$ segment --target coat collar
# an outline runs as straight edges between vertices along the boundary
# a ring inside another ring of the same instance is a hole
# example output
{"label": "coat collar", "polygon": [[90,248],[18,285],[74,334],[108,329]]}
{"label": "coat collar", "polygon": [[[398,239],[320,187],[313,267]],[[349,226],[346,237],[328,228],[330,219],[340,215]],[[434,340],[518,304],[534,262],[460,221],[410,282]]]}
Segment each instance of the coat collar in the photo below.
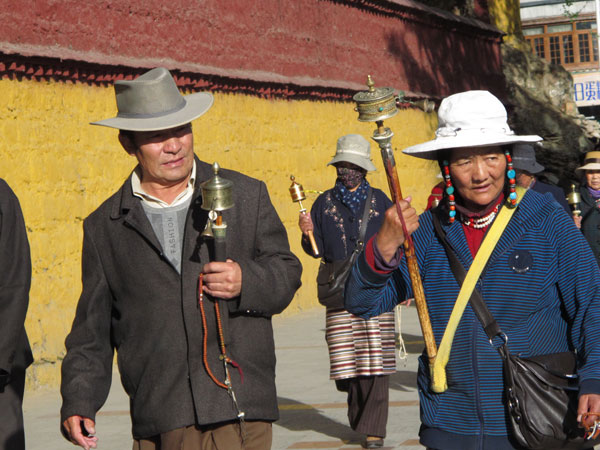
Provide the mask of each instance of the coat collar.
{"label": "coat collar", "polygon": [[[122,220],[137,231],[149,242],[160,251],[161,247],[143,208],[141,201],[138,197],[134,196],[131,185],[131,173],[117,193],[111,206],[111,211],[110,218],[113,220]],[[197,156],[194,156],[196,163],[196,179],[192,201],[193,205],[201,194],[200,184],[212,176],[212,166],[199,160]]]}

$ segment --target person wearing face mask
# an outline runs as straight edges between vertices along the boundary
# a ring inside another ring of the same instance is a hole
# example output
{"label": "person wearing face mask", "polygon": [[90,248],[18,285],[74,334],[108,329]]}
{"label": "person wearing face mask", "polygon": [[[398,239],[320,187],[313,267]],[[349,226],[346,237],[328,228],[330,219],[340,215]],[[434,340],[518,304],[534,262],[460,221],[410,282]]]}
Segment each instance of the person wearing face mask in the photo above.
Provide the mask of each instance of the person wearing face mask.
{"label": "person wearing face mask", "polygon": [[[343,306],[326,308],[326,336],[330,358],[330,378],[335,381],[337,389],[347,393],[349,423],[352,429],[367,436],[362,445],[366,448],[382,448],[386,432],[388,409],[389,375],[395,371],[395,332],[393,311],[367,320],[359,318],[346,311]],[[313,257],[322,257],[326,263],[346,259],[356,249],[365,207],[369,208],[368,218],[364,242],[371,238],[383,222],[385,210],[393,204],[382,191],[371,187],[366,178],[367,171],[374,171],[375,167],[370,159],[370,143],[360,135],[350,134],[338,138],[336,154],[328,164],[335,166],[337,176],[334,187],[321,194],[313,204],[310,215],[300,213],[299,224],[302,234],[302,245],[305,252]],[[308,238],[309,231],[313,231],[319,254],[315,256]]]}
{"label": "person wearing face mask", "polygon": [[575,222],[589,243],[598,262],[600,265],[600,151],[587,152],[583,165],[575,170],[583,175],[583,182],[580,188],[581,200],[581,216],[575,218]]}

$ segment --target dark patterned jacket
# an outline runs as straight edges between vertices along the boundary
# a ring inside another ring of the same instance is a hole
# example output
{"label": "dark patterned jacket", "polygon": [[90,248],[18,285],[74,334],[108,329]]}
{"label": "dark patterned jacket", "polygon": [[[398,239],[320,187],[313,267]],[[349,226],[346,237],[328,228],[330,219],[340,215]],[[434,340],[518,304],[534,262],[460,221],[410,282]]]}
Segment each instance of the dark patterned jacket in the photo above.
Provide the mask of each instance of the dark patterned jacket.
{"label": "dark patterned jacket", "polygon": [[[343,260],[355,249],[359,234],[360,223],[362,219],[362,207],[356,215],[346,206],[336,199],[332,193],[333,188],[322,193],[314,202],[311,209],[311,217],[314,227],[314,236],[320,253],[319,257],[323,257],[327,261]],[[369,240],[379,229],[383,221],[385,212],[392,204],[388,197],[380,189],[372,188],[371,211],[365,236],[365,242]],[[308,254],[314,257],[308,238],[303,235],[302,242],[303,249]]]}

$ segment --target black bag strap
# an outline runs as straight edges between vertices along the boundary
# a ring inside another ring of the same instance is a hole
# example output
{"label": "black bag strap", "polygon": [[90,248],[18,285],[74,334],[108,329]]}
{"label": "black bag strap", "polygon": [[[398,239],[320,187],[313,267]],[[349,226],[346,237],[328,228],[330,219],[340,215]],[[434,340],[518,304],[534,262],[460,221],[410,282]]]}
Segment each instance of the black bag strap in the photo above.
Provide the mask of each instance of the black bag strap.
{"label": "black bag strap", "polygon": [[364,246],[364,241],[366,233],[368,221],[369,221],[371,207],[372,193],[372,189],[369,185],[366,200],[364,207],[363,212],[361,223],[359,231],[359,235],[357,243],[357,249],[359,253]]}
{"label": "black bag strap", "polygon": [[[476,287],[472,292],[469,302],[475,314],[481,323],[487,336],[491,341],[495,336],[502,335],[502,331],[481,296]],[[434,228],[441,242],[444,247],[454,276],[460,286],[462,286],[467,272],[447,240],[446,234],[441,225],[438,212],[432,212]]]}

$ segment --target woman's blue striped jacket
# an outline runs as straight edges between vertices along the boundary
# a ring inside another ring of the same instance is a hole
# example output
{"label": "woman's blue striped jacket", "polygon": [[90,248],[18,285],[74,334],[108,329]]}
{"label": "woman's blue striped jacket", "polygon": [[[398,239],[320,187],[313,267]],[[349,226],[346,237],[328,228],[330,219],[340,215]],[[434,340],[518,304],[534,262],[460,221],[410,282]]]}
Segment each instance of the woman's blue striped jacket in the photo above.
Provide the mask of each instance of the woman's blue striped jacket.
{"label": "woman's blue striped jacket", "polygon": [[[510,350],[523,356],[537,355],[576,349],[579,356],[580,393],[600,393],[600,273],[591,250],[572,220],[550,195],[527,191],[497,245],[477,285],[491,312],[507,336]],[[502,362],[496,350],[491,347],[481,325],[468,305],[455,335],[447,370],[449,389],[441,395],[429,391],[429,372],[426,359],[422,355],[419,362],[418,383],[421,406],[421,442],[428,447],[444,449],[495,449],[512,448],[507,439],[507,417],[503,402]],[[431,210],[419,216],[420,227],[413,235],[423,284],[436,341],[439,345],[459,289],[446,257],[445,251],[434,232]],[[346,308],[361,317],[371,317],[393,309],[398,302],[413,297],[405,261],[390,276],[373,272],[362,255],[355,266],[346,286]],[[444,226],[448,240],[467,270],[473,261],[461,224],[457,221]]]}

